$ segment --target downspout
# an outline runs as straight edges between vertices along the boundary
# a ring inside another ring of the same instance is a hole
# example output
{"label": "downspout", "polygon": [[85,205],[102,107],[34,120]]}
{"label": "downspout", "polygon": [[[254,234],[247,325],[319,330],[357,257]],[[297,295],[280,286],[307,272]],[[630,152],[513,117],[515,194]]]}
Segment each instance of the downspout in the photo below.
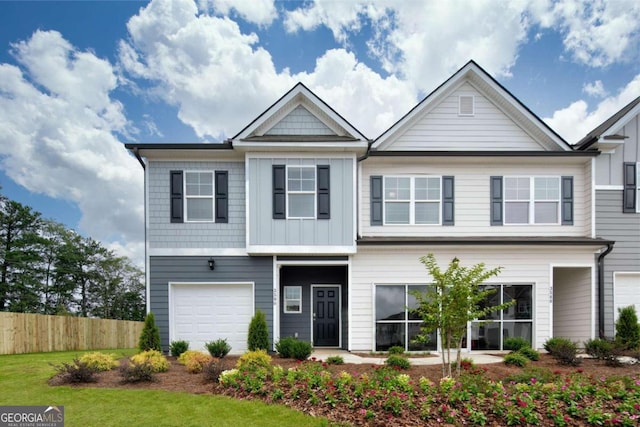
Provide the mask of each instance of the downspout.
{"label": "downspout", "polygon": [[614,243],[608,243],[606,249],[598,255],[597,263],[598,267],[598,316],[599,334],[599,338],[605,339],[604,326],[604,320],[605,316],[604,307],[604,260],[605,256],[609,254],[613,249]]}
{"label": "downspout", "polygon": [[144,224],[144,243],[145,283],[145,299],[146,313],[150,313],[150,286],[148,274],[149,271],[147,245],[148,247],[147,238],[147,185],[146,165],[139,152],[137,147],[132,150],[134,155],[141,165],[143,169],[143,182]]}

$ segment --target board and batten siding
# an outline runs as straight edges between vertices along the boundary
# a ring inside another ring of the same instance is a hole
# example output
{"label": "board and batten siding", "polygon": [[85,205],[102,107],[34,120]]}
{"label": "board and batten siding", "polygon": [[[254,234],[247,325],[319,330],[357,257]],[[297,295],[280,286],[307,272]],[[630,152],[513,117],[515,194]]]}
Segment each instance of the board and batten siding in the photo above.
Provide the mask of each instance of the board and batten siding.
{"label": "board and batten siding", "polygon": [[623,143],[616,147],[613,152],[607,152],[605,148],[601,148],[604,152],[596,158],[596,185],[610,185],[623,186],[623,162],[640,162],[640,115],[638,115],[623,127],[618,133],[626,137]]}
{"label": "board and batten siding", "polygon": [[[333,246],[352,247],[355,241],[354,220],[355,211],[354,200],[355,183],[353,182],[355,157],[347,158],[248,158],[249,202],[249,245],[254,246],[282,245],[289,246]],[[330,165],[330,219],[273,219],[272,210],[272,169],[273,165],[305,166]]]}
{"label": "board and batten siding", "polygon": [[[591,236],[591,211],[590,206],[591,180],[585,178],[589,176],[590,165],[581,164],[563,164],[540,160],[536,163],[531,161],[515,165],[511,158],[474,159],[464,162],[441,158],[421,158],[419,163],[412,159],[386,158],[369,158],[361,163],[362,171],[360,213],[360,231],[362,236],[442,236],[447,237],[460,236],[465,237],[490,235],[495,236]],[[455,178],[454,197],[455,226],[426,225],[396,225],[370,226],[370,176],[375,175],[418,175],[420,174],[440,176],[451,175]],[[490,176],[573,176],[574,200],[574,226],[540,224],[536,225],[512,225],[490,226]]]}
{"label": "board and batten siding", "polygon": [[[458,257],[463,265],[469,266],[484,262],[488,268],[503,267],[502,273],[488,281],[495,283],[533,284],[534,300],[533,346],[539,348],[551,335],[551,320],[550,283],[554,266],[575,265],[586,266],[593,265],[594,261],[593,249],[570,247],[478,246],[474,247],[446,246],[417,248],[413,247],[359,247],[357,254],[352,257],[352,270],[350,291],[352,308],[351,325],[351,351],[371,351],[374,346],[374,313],[375,307],[374,284],[397,283],[429,283],[430,279],[424,265],[419,261],[420,257],[432,252],[441,268],[445,269],[453,257]],[[565,306],[566,310],[571,310],[571,306]],[[589,287],[585,292],[592,292]]]}
{"label": "board and batten siding", "polygon": [[[244,163],[240,161],[236,162],[182,161],[150,161],[148,167],[148,241],[150,249],[223,248],[245,248],[245,206]],[[170,174],[171,170],[198,171],[228,171],[228,223],[201,222],[187,223],[170,223]]]}
{"label": "board and batten siding", "polygon": [[622,190],[596,190],[596,235],[608,239],[615,241],[613,250],[605,257],[604,288],[605,335],[612,338],[615,334],[614,326],[615,322],[615,310],[613,304],[613,272],[640,272],[640,213],[622,213]]}
{"label": "board and batten siding", "polygon": [[592,270],[584,268],[562,268],[554,268],[554,283],[555,281],[553,300],[553,336],[567,338],[583,347],[583,342],[593,337],[592,322],[593,305],[591,288]]}
{"label": "board and batten siding", "polygon": [[[246,283],[253,282],[255,307],[265,313],[269,330],[269,340],[273,341],[273,257],[215,257],[215,270],[210,270],[207,262],[210,257],[192,256],[177,257],[151,256],[150,261],[150,297],[151,303],[150,310],[154,313],[156,322],[159,328],[163,350],[168,352],[169,344],[169,283]],[[211,341],[219,338],[212,336]]]}
{"label": "board and batten siding", "polygon": [[[472,85],[466,82],[454,91],[441,102],[437,104],[414,124],[403,134],[393,141],[391,150],[422,150],[503,150],[507,151],[520,150],[541,150],[540,145],[510,118]],[[474,99],[474,116],[459,116],[459,99],[461,95],[472,95]]]}

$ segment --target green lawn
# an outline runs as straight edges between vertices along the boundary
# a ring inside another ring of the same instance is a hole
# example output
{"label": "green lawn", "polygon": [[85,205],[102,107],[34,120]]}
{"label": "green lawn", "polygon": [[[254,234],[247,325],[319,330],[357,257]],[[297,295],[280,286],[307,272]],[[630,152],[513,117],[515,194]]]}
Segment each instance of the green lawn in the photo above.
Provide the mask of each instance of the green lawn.
{"label": "green lawn", "polygon": [[[219,396],[192,395],[187,393],[139,390],[76,388],[65,386],[51,387],[46,382],[56,371],[51,365],[71,361],[83,351],[14,355],[0,355],[0,405],[63,405],[65,409],[65,426],[121,426],[125,425],[146,426],[327,426],[328,421],[310,417],[282,406],[265,404],[261,402],[241,401]],[[105,352],[126,355],[133,355],[136,350],[105,350]]]}

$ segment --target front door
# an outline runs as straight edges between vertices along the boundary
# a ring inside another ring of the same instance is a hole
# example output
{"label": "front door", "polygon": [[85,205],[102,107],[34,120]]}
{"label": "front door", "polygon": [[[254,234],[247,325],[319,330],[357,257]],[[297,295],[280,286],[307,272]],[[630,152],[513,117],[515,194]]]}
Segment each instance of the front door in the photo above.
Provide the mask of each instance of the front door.
{"label": "front door", "polygon": [[319,347],[323,346],[334,347],[339,346],[340,308],[339,296],[340,290],[340,286],[313,286],[313,297],[312,305],[313,309],[313,345]]}

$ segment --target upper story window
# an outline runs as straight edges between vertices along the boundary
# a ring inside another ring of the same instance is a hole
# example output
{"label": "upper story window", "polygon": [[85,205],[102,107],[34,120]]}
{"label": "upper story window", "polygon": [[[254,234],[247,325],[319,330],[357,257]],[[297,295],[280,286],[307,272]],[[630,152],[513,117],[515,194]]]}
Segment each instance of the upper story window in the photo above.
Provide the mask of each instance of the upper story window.
{"label": "upper story window", "polygon": [[195,222],[207,222],[228,223],[228,171],[189,171],[175,170],[170,172],[170,223]]}
{"label": "upper story window", "polygon": [[315,206],[316,194],[316,170],[315,166],[287,166],[287,218],[314,218],[316,210]]}
{"label": "upper story window", "polygon": [[441,200],[441,177],[426,177],[386,176],[384,180],[384,224],[440,224]]}
{"label": "upper story window", "polygon": [[625,162],[623,168],[623,213],[640,213],[640,162]]}
{"label": "upper story window", "polygon": [[505,224],[558,224],[560,216],[560,177],[504,177],[504,212]]}
{"label": "upper story window", "polygon": [[185,172],[185,192],[186,222],[213,221],[214,207],[213,176],[213,172]]}

